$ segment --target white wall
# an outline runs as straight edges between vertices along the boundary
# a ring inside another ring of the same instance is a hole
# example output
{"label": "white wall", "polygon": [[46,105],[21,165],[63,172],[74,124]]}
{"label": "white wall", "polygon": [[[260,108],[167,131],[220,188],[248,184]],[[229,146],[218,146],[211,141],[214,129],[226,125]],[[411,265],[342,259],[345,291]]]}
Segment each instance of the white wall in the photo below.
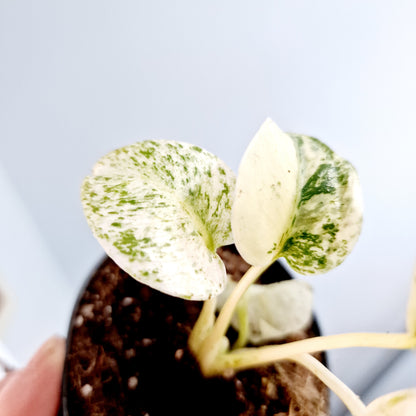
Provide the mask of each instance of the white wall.
{"label": "white wall", "polygon": [[[245,147],[265,117],[270,115],[283,129],[317,136],[356,165],[362,181],[366,208],[363,234],[354,252],[338,270],[311,280],[316,287],[316,307],[324,333],[358,330],[400,331],[404,326],[404,312],[407,289],[415,259],[415,168],[416,48],[415,3],[411,1],[357,0],[338,2],[328,0],[246,1],[143,1],[77,0],[58,2],[51,0],[3,0],[0,4],[0,163],[30,222],[27,238],[41,239],[50,274],[43,293],[36,294],[40,303],[60,285],[69,285],[74,293],[102,253],[86,226],[79,203],[79,184],[97,158],[109,150],[139,139],[166,138],[191,141],[214,152],[236,169]],[[364,351],[331,353],[332,368],[359,392],[367,389],[391,355]],[[0,261],[16,288],[23,273],[12,272],[33,261],[29,250],[7,246],[14,227],[8,226],[0,245]],[[24,323],[19,320],[19,330],[29,347],[39,341],[23,331]],[[13,217],[2,219],[5,224],[19,224],[21,211],[10,209]],[[41,265],[34,262],[32,274],[44,273]],[[25,290],[23,283],[15,295],[20,298]],[[3,192],[1,205],[11,203]],[[39,318],[41,328],[46,323]]]}

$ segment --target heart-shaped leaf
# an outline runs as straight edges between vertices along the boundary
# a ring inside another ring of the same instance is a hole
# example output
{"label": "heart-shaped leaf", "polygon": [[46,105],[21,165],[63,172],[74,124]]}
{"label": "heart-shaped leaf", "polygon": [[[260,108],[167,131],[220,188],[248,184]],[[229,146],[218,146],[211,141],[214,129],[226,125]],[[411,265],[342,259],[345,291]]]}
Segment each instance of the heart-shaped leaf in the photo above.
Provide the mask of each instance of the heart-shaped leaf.
{"label": "heart-shaped leaf", "polygon": [[124,270],[139,281],[168,294],[188,299],[203,300],[219,294],[223,289],[226,277],[223,263],[215,251],[217,247],[232,243],[230,216],[235,183],[235,176],[226,165],[211,153],[190,144],[172,141],[144,141],[113,151],[98,161],[93,170],[93,174],[85,179],[82,188],[82,201],[88,224],[108,255]]}
{"label": "heart-shaped leaf", "polygon": [[[234,314],[230,324],[238,331],[247,330],[247,341],[255,345],[261,345],[271,341],[276,341],[302,330],[311,323],[312,315],[313,294],[310,285],[300,280],[290,280],[266,285],[253,284],[249,287],[237,306],[238,313]],[[237,284],[229,279],[224,291],[218,297],[217,308],[221,309],[230,294]],[[243,321],[247,328],[240,327]],[[241,314],[245,315],[241,320]]]}
{"label": "heart-shaped leaf", "polygon": [[360,187],[357,175],[351,164],[338,156],[330,149],[318,140],[307,136],[284,134],[271,120],[267,120],[256,135],[246,152],[240,166],[233,209],[232,223],[235,243],[243,257],[252,265],[265,265],[280,257],[285,257],[292,268],[303,275],[328,271],[342,262],[352,249],[359,236],[362,220],[362,204]]}
{"label": "heart-shaped leaf", "polygon": [[414,416],[416,413],[416,389],[408,389],[381,396],[369,404],[363,416]]}
{"label": "heart-shaped leaf", "polygon": [[350,252],[358,239],[361,230],[362,220],[362,201],[360,184],[355,170],[351,164],[338,156],[324,144],[312,137],[297,135],[290,135],[298,150],[300,192],[297,196],[295,211],[289,235],[282,248],[282,254],[293,269],[303,274],[308,274],[328,271],[340,264]]}

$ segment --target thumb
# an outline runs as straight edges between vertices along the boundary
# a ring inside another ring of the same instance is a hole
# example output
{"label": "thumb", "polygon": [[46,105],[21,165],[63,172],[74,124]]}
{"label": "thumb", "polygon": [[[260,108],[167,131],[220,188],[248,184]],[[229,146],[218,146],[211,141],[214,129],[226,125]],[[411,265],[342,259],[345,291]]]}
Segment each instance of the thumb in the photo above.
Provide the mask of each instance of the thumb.
{"label": "thumb", "polygon": [[13,374],[0,391],[0,407],[2,415],[13,416],[56,416],[59,406],[62,374],[65,352],[65,342],[63,338],[53,337],[44,343],[25,368],[17,371]]}

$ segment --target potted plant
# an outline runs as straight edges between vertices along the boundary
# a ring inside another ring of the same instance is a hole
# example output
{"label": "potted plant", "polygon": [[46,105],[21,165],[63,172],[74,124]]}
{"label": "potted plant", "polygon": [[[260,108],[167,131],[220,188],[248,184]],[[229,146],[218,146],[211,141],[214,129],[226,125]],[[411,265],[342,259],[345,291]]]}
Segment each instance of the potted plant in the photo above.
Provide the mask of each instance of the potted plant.
{"label": "potted plant", "polygon": [[[289,280],[286,271],[275,261],[282,256],[296,272],[306,274],[323,273],[339,265],[350,252],[360,233],[362,210],[359,182],[354,168],[318,140],[310,137],[283,133],[269,118],[261,127],[243,157],[237,178],[221,160],[197,146],[173,141],[144,141],[115,151],[100,159],[82,185],[82,200],[88,224],[110,258],[100,266],[82,296],[73,318],[74,331],[70,335],[64,387],[64,414],[155,415],[168,413],[234,415],[327,415],[326,391],[310,374],[314,374],[343,400],[354,416],[371,415],[374,407],[391,408],[392,398],[382,399],[368,408],[312,354],[335,348],[358,346],[409,348],[416,345],[414,319],[410,319],[409,334],[350,334],[319,337],[312,324],[311,289],[303,281]],[[400,405],[409,403],[401,395]],[[266,284],[255,284],[260,277]]]}

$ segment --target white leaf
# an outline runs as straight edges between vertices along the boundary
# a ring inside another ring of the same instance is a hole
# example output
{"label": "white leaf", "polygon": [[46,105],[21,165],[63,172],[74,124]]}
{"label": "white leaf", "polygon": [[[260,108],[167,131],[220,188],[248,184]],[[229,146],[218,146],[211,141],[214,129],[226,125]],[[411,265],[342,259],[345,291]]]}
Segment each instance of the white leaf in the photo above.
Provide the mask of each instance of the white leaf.
{"label": "white leaf", "polygon": [[[254,284],[250,286],[240,301],[240,305],[245,308],[248,320],[248,341],[256,345],[285,338],[289,335],[305,329],[311,322],[312,316],[312,311],[313,295],[311,287],[306,282],[298,280],[290,280],[266,285]],[[218,308],[220,309],[237,283],[229,280],[225,289],[218,299]],[[231,324],[236,331],[241,331],[239,315],[235,314],[232,319]]]}
{"label": "white leaf", "polygon": [[248,147],[240,164],[237,180],[235,198],[232,215],[232,227],[235,242],[242,257],[251,265],[263,265],[270,264],[280,251],[284,241],[284,237],[293,219],[297,190],[298,164],[295,147],[292,139],[280,130],[272,120],[267,119],[263,124]]}
{"label": "white leaf", "polygon": [[409,389],[387,394],[378,398],[369,404],[363,416],[414,416],[416,413],[416,389]]}
{"label": "white leaf", "polygon": [[110,257],[124,270],[139,281],[168,294],[184,298],[200,300],[215,296],[222,291],[226,277],[223,263],[214,250],[218,247],[232,242],[230,217],[235,180],[234,175],[224,163],[208,152],[190,144],[171,141],[144,141],[113,151],[99,161],[94,168],[93,175],[86,178],[82,187],[82,200],[85,214],[94,234]]}

